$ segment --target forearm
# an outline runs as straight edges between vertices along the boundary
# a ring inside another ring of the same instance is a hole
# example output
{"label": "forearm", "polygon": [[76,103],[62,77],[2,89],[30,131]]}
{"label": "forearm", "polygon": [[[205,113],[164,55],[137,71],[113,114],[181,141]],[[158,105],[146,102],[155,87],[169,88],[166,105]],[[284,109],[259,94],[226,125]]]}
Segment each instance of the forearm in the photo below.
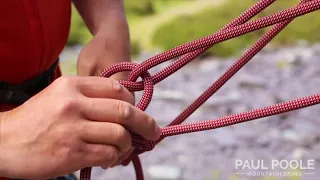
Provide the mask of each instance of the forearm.
{"label": "forearm", "polygon": [[5,113],[1,112],[0,113],[0,177],[4,177],[8,176],[8,174],[7,170],[5,166],[7,164],[5,156],[5,152],[3,143],[4,139],[3,139],[5,135],[4,132],[3,128],[3,124],[5,116]]}
{"label": "forearm", "polygon": [[90,61],[91,58],[86,58],[86,62],[81,62],[87,67],[82,67],[77,70],[80,70],[80,75],[97,75],[96,73],[101,71],[103,67],[107,67],[113,64],[124,61],[130,61],[130,41],[128,24],[126,18],[125,14],[122,0],[73,0],[74,3],[89,29],[94,36],[95,45],[102,46],[105,51],[101,52],[101,57],[104,57],[104,59],[98,59],[99,63],[93,63],[98,67],[90,67],[91,62]]}
{"label": "forearm", "polygon": [[2,121],[2,116],[3,116],[1,112],[0,115],[0,163],[1,161],[0,166],[0,177],[5,176],[3,159],[4,159],[3,156],[2,149],[3,149],[1,141],[2,139],[2,125],[1,127]]}

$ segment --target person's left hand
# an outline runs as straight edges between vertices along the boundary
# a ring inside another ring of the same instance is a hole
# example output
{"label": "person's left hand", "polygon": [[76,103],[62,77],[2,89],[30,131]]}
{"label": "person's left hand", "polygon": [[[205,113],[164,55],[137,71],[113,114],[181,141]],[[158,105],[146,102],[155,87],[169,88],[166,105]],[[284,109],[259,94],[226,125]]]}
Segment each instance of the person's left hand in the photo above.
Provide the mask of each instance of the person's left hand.
{"label": "person's left hand", "polygon": [[[111,42],[108,38],[103,35],[99,35],[99,32],[81,51],[78,58],[77,65],[77,71],[79,76],[99,76],[102,70],[114,64],[125,61],[130,61],[130,45],[116,44],[119,43],[124,43],[122,42],[115,42],[109,43]],[[130,72],[119,72],[119,73],[112,75],[110,78],[117,80],[125,80]],[[134,148],[133,147],[119,159],[113,166],[119,165],[133,152]],[[135,92],[132,92],[133,97]],[[129,44],[129,42],[126,43]],[[131,103],[133,102],[128,102]],[[101,167],[104,168],[106,167]]]}
{"label": "person's left hand", "polygon": [[[119,42],[113,42],[106,37],[102,35],[97,34],[81,51],[78,58],[77,65],[77,71],[79,76],[99,76],[102,70],[112,65],[117,63],[126,61],[130,61],[130,45],[122,45],[116,44]],[[127,78],[129,72],[120,72],[110,77],[117,80],[123,80]]]}

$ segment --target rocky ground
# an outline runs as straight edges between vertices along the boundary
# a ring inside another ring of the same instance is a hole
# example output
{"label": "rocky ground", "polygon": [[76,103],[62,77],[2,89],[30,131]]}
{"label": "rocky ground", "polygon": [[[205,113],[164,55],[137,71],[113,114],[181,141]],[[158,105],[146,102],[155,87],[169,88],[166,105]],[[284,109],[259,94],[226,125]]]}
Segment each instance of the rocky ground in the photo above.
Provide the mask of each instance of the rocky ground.
{"label": "rocky ground", "polygon": [[[223,179],[318,179],[320,167],[320,117],[320,105],[301,110],[219,129],[170,137],[166,139],[152,151],[141,155],[145,176],[149,177],[159,173],[158,166],[164,166],[170,169],[162,174],[175,176],[175,173],[180,175],[179,179],[190,180]],[[311,46],[303,45],[294,48],[270,49],[265,50],[258,55],[250,62],[205,104],[186,121],[193,122],[212,119],[231,114],[249,110],[300,97],[318,93],[320,89],[320,44]],[[163,126],[169,123],[206,89],[212,83],[236,60],[235,58],[223,59],[209,58],[189,65],[155,86],[155,91],[153,99],[147,111],[156,118],[158,123]],[[250,177],[246,175],[234,173],[253,172],[253,170],[241,170],[235,168],[235,159],[246,160],[254,160],[255,164],[262,159],[267,167],[272,160],[281,160],[302,159],[304,164],[309,159],[315,159],[315,170],[308,171],[302,170],[301,172],[314,173],[316,174],[304,174],[300,177],[292,178],[281,176],[272,177],[268,176],[260,177]],[[104,171],[100,168],[93,168],[93,180],[135,179],[132,165],[125,167],[121,166]],[[167,63],[150,70],[151,73],[157,72],[169,63]]]}

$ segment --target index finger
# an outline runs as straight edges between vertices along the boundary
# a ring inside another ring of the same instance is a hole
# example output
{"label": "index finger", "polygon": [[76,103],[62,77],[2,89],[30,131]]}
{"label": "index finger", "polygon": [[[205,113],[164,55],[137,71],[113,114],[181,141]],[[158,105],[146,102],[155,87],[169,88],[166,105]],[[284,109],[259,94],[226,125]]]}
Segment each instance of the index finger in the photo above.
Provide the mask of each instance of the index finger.
{"label": "index finger", "polygon": [[115,80],[109,78],[90,76],[88,77],[79,77],[76,81],[76,85],[79,89],[80,92],[85,96],[91,98],[108,98],[121,100],[134,104],[134,97],[130,91],[128,90],[118,82]]}
{"label": "index finger", "polygon": [[156,140],[160,137],[161,131],[160,133],[160,128],[157,124],[153,117],[142,111],[129,103],[120,100],[110,99],[94,98],[96,99],[89,98],[83,104],[83,113],[85,117],[89,120],[94,121],[111,122],[116,123],[122,125],[127,129],[140,135],[147,139],[152,140]]}

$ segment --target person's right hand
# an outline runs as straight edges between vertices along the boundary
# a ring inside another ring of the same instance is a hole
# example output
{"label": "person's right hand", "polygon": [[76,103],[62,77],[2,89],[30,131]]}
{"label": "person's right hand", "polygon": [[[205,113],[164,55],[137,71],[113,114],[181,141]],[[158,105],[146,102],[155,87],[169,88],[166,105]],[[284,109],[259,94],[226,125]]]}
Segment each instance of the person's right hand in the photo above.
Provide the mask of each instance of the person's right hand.
{"label": "person's right hand", "polygon": [[126,152],[132,147],[132,141],[129,131],[135,132],[150,140],[157,140],[160,136],[160,129],[153,118],[129,103],[134,101],[132,94],[125,88],[115,81],[110,79],[99,77],[61,77],[53,82],[50,86],[39,93],[22,105],[10,111],[3,113],[0,122],[0,176],[24,179],[47,179],[67,174],[86,167],[100,166],[103,167],[110,167]]}

